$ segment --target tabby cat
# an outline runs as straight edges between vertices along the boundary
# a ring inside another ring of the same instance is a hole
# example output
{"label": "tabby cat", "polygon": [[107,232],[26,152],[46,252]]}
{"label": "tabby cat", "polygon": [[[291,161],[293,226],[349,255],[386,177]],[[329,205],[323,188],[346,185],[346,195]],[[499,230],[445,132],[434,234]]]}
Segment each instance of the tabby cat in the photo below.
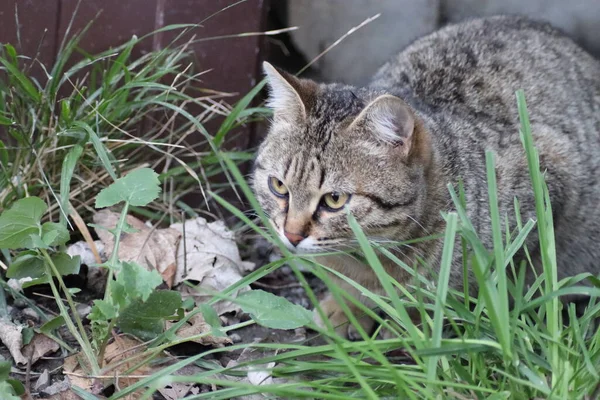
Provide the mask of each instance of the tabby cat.
{"label": "tabby cat", "polygon": [[[446,225],[440,213],[454,209],[446,184],[464,180],[468,215],[487,248],[493,247],[486,181],[485,150],[495,152],[500,213],[508,215],[510,225],[515,227],[514,198],[519,198],[522,220],[535,219],[535,208],[526,159],[520,140],[515,90],[524,89],[528,103],[534,139],[549,189],[554,215],[559,279],[584,272],[600,272],[600,63],[559,31],[546,24],[519,17],[498,17],[473,20],[444,28],[413,43],[381,68],[368,86],[360,88],[339,84],[321,84],[293,76],[264,63],[270,87],[269,106],[275,111],[270,130],[257,155],[253,183],[256,196],[288,249],[306,253],[357,248],[346,215],[349,210],[370,238],[381,241],[402,241],[442,233]],[[335,269],[375,292],[383,291],[373,271],[350,255],[325,256],[318,261]],[[418,256],[435,269],[440,263],[442,240],[435,240],[400,248],[396,255],[413,266]],[[339,332],[352,338],[356,336],[355,327],[341,324],[348,320],[330,295],[320,303],[333,325],[340,325]],[[454,253],[450,284],[459,290],[463,282],[460,249]],[[411,276],[385,257],[380,257],[389,274],[404,284]],[[535,265],[539,265],[538,236],[534,231],[527,240]],[[360,322],[367,329],[373,328],[373,321],[365,317]],[[356,55],[356,63],[369,52]],[[527,278],[530,284],[534,273],[529,272]]]}

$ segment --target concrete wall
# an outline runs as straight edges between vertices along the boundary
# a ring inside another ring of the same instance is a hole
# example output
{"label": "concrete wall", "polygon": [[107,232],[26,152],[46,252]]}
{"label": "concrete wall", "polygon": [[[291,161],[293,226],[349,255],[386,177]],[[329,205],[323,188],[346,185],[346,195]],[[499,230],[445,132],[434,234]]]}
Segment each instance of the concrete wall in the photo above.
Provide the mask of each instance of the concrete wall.
{"label": "concrete wall", "polygon": [[434,30],[449,22],[455,22],[472,17],[502,14],[522,14],[549,21],[571,34],[581,45],[596,55],[600,55],[600,0],[393,0],[287,0],[287,17],[289,25],[298,25],[300,29],[292,33],[292,41],[308,60],[312,59],[349,30],[366,19],[378,13],[382,14],[378,19],[353,34],[319,60],[314,66],[320,78],[326,81],[340,81],[359,84],[366,81],[381,64],[416,38]]}

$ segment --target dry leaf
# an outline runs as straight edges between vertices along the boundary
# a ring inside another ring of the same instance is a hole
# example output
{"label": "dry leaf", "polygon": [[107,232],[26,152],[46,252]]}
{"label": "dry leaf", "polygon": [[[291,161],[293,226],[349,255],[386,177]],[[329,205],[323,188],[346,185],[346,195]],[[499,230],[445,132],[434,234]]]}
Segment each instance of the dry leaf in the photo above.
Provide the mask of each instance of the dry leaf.
{"label": "dry leaf", "polygon": [[0,317],[0,340],[8,349],[11,355],[17,364],[23,366],[27,364],[28,360],[21,352],[22,344],[22,333],[23,326],[17,325],[6,319]]}
{"label": "dry leaf", "polygon": [[[178,284],[186,280],[200,282],[195,291],[188,291],[189,294],[194,296],[197,304],[204,302],[212,297],[212,292],[219,292],[240,280],[244,272],[254,269],[254,264],[242,261],[232,232],[228,230],[222,221],[208,223],[204,218],[198,218],[186,221],[185,224],[172,224],[172,228],[184,234],[185,240],[180,241],[177,252],[177,271],[174,284]],[[222,301],[214,305],[218,315],[233,311],[239,311],[239,307],[229,302]],[[242,291],[248,289],[240,289],[238,293]],[[232,296],[237,296],[236,292]]]}
{"label": "dry leaf", "polygon": [[[280,378],[274,379],[271,374],[270,370],[276,365],[274,361],[267,364],[254,364],[238,369],[247,371],[246,377],[224,376],[225,379],[233,380],[239,382],[251,383],[256,386],[283,382]],[[277,354],[276,350],[269,350],[261,348],[246,347],[240,354],[237,360],[230,360],[226,367],[229,368],[233,368],[242,363],[272,356]],[[265,399],[261,394],[254,394],[242,397],[245,400],[252,400]],[[260,339],[254,342],[259,343]]]}
{"label": "dry leaf", "polygon": [[176,400],[184,398],[189,393],[191,389],[193,384],[185,383],[179,383],[175,382],[170,384],[164,388],[158,390],[161,395],[165,397],[165,399],[170,400]]}
{"label": "dry leaf", "polygon": [[53,353],[59,350],[59,346],[57,342],[50,338],[42,334],[36,333],[30,342],[30,343],[23,347],[22,352],[27,358],[31,360],[31,364],[35,364],[40,358],[45,356],[48,354]]}
{"label": "dry leaf", "polygon": [[[134,233],[123,233],[119,245],[118,256],[121,261],[134,261],[149,270],[157,270],[170,289],[173,284],[174,273],[176,269],[176,262],[175,258],[178,244],[181,234],[172,228],[162,229],[154,229],[148,226],[138,219],[132,216],[127,216],[127,223],[138,231]],[[106,209],[100,211],[93,216],[94,223],[105,228],[113,229],[117,225],[120,215]],[[105,229],[96,228],[95,230],[104,245],[104,254],[111,254],[114,247],[114,236]]]}
{"label": "dry leaf", "polygon": [[[117,386],[122,389],[134,384],[144,376],[149,376],[153,370],[146,364],[125,376],[125,372],[139,362],[139,359],[135,359],[130,362],[124,363],[112,370],[107,374],[115,377],[110,379],[98,379],[88,376],[89,368],[81,364],[84,360],[84,356],[80,354],[76,354],[65,359],[63,367],[64,372],[70,379],[72,384],[96,395],[100,394],[107,386],[113,384],[116,378]],[[127,336],[119,336],[105,348],[104,365],[109,365],[112,363],[116,363],[146,350],[146,347],[142,345],[139,341]],[[132,395],[129,399],[135,399],[139,395]]]}
{"label": "dry leaf", "polygon": [[[208,332],[212,330],[211,326],[205,322],[205,321],[201,313],[197,313],[190,318],[176,333],[177,336],[181,338],[186,338]],[[218,337],[210,334],[197,339],[193,339],[192,341],[203,345],[213,345],[217,347],[222,347],[227,344],[233,343],[229,337]],[[167,330],[175,323],[171,322],[167,322]]]}
{"label": "dry leaf", "polygon": [[[191,395],[198,394],[199,392],[198,384],[193,382],[173,382],[168,384],[163,388],[158,389],[158,392],[162,394],[167,400],[177,400],[183,398],[187,395]],[[181,376],[194,376],[199,374],[205,370],[193,364],[191,365],[187,365],[175,372],[174,375]],[[221,367],[221,365],[219,364],[214,367]]]}

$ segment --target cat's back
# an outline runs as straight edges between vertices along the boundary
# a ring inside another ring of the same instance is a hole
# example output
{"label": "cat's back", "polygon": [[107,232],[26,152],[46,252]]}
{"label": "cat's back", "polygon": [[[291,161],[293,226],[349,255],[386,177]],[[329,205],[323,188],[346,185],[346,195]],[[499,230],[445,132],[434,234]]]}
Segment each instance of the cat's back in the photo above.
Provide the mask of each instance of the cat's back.
{"label": "cat's back", "polygon": [[559,270],[559,276],[600,270],[597,261],[600,256],[600,208],[597,203],[600,196],[600,63],[561,32],[548,24],[519,17],[504,16],[473,20],[451,26],[418,40],[381,68],[372,83],[372,87],[387,91],[406,100],[423,120],[431,133],[441,161],[438,174],[453,183],[460,177],[464,180],[469,215],[484,241],[491,246],[490,220],[487,193],[485,150],[495,152],[499,199],[502,215],[514,216],[513,200],[518,197],[523,219],[535,218],[535,204],[527,172],[528,168],[519,136],[519,120],[515,92],[524,89],[535,143],[540,155],[540,168],[544,171],[554,212],[558,263],[565,266]]}
{"label": "cat's back", "polygon": [[525,91],[533,116],[552,119],[564,117],[564,107],[582,106],[585,110],[577,110],[578,114],[595,112],[600,102],[600,63],[574,43],[570,38],[548,24],[517,16],[500,16],[472,20],[444,28],[415,42],[382,67],[374,78],[372,85],[390,90],[407,99],[428,106],[432,109],[457,110],[466,109],[473,112],[498,116],[513,115],[516,111],[514,91],[521,89]]}

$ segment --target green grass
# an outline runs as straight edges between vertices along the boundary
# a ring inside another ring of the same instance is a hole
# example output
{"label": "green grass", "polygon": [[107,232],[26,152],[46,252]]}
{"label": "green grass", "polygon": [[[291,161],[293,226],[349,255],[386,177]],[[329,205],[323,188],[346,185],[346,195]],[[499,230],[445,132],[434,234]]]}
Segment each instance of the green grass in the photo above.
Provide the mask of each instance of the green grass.
{"label": "green grass", "polygon": [[[587,275],[557,281],[551,206],[533,140],[523,92],[517,92],[517,105],[521,119],[521,133],[536,201],[537,221],[520,221],[518,201],[514,204],[519,224],[517,231],[502,234],[506,216],[499,213],[493,154],[487,153],[488,189],[494,248],[485,248],[466,215],[462,190],[448,187],[455,202],[456,211],[445,216],[447,223],[442,260],[437,281],[418,284],[408,290],[385,273],[376,253],[392,256],[390,252],[369,242],[351,215],[349,221],[369,265],[379,278],[387,295],[380,296],[341,276],[381,307],[383,317],[374,314],[329,281],[325,272],[337,274],[309,258],[299,259],[282,248],[285,259],[307,263],[315,274],[324,279],[335,297],[353,302],[397,334],[393,340],[377,340],[362,332],[363,341],[350,342],[335,335],[332,327],[323,330],[313,326],[326,340],[327,344],[313,347],[300,344],[258,344],[254,347],[278,350],[278,354],[248,364],[277,363],[270,373],[284,381],[269,385],[253,386],[247,383],[218,379],[222,375],[242,376],[248,363],[229,368],[218,368],[193,377],[166,376],[147,389],[146,398],[165,381],[212,383],[219,387],[218,391],[189,397],[218,399],[258,393],[283,398],[307,398],[340,399],[344,398],[477,399],[573,399],[596,398],[599,392],[600,334],[595,328],[594,320],[599,314],[600,308],[595,299],[600,293],[599,288],[581,286],[582,280],[599,281]],[[467,267],[473,270],[480,289],[477,296],[470,297],[447,286],[452,250],[463,251]],[[251,205],[257,209],[262,223],[258,225],[220,197],[215,198],[250,227],[278,246],[279,241],[267,222],[243,177],[232,162],[224,157],[228,168]],[[524,288],[524,270],[532,267],[529,261],[516,266],[514,257],[529,234],[538,234],[541,245],[543,272],[531,288]],[[593,298],[583,315],[577,316],[573,305],[562,306],[557,296],[568,293],[589,293]],[[409,363],[395,363],[387,358],[388,351],[402,347],[414,359]],[[408,306],[417,308],[426,321],[423,325],[414,325],[406,311]],[[180,363],[196,362],[207,355],[246,346],[239,345],[232,348],[211,350]],[[314,302],[314,295],[299,271],[295,271]],[[244,284],[265,274],[261,271],[246,277]],[[563,322],[563,306],[569,316],[568,325]],[[457,234],[462,245],[454,250]],[[411,268],[397,260],[400,268]],[[356,316],[348,316],[356,325]],[[511,308],[509,298],[515,301]]]}
{"label": "green grass", "polygon": [[[315,261],[313,257],[299,257],[287,252],[268,222],[238,165],[252,159],[251,151],[224,151],[222,147],[239,125],[266,115],[266,110],[250,105],[264,84],[260,84],[232,107],[215,107],[212,101],[225,95],[197,90],[200,73],[192,70],[186,43],[132,58],[132,50],[141,38],[95,56],[83,53],[78,46],[85,32],[64,43],[55,66],[44,66],[50,80],[36,82],[29,74],[30,59],[17,54],[15,49],[6,44],[0,53],[0,124],[11,140],[0,144],[0,208],[4,210],[20,198],[36,194],[51,206],[46,219],[68,224],[76,213],[88,223],[96,194],[126,172],[149,165],[159,172],[164,196],[146,208],[131,207],[132,211],[155,221],[174,220],[204,212],[205,203],[194,209],[181,201],[185,193],[202,192],[212,210],[225,210],[238,218],[238,231],[260,235],[282,250],[283,259],[262,266],[208,302],[212,304],[288,263],[315,305],[318,299],[297,265],[302,263],[326,283],[335,298],[352,303],[394,334],[390,340],[373,338],[357,324],[357,316],[344,309],[363,338],[356,343],[337,336],[332,325],[324,329],[308,324],[325,340],[323,345],[272,343],[242,344],[209,350],[181,360],[109,397],[120,400],[138,390],[147,399],[168,382],[191,382],[216,385],[217,391],[189,396],[190,399],[226,399],[257,393],[279,398],[458,399],[591,399],[600,396],[600,333],[594,329],[600,310],[598,286],[581,286],[585,279],[597,285],[599,280],[586,274],[558,281],[552,214],[522,91],[517,94],[522,140],[536,202],[536,221],[521,221],[517,200],[514,207],[519,227],[513,232],[505,232],[506,216],[499,213],[493,154],[486,153],[493,248],[486,248],[466,215],[463,185],[448,186],[456,211],[444,215],[447,225],[443,236],[444,248],[438,274],[428,279],[395,257],[387,248],[369,242],[352,215],[347,216],[366,260],[380,280],[386,294],[376,294]],[[530,260],[518,264],[514,257],[531,233],[539,236],[543,272],[531,287],[525,288],[524,271],[532,266]],[[471,297],[467,287],[459,292],[448,285],[452,251],[463,251],[464,269],[473,271],[480,290]],[[229,368],[208,362],[209,357],[252,346],[275,354]],[[174,327],[156,338],[136,362],[149,364],[163,351],[186,340],[173,339]],[[246,376],[247,368],[275,362],[270,372],[278,380],[273,384],[257,386],[230,378]],[[372,300],[381,310],[380,315],[367,308],[331,281],[333,273]],[[586,293],[594,297],[583,315],[577,316],[573,306],[564,307],[557,297],[571,293]],[[416,277],[410,286],[394,281],[384,269],[379,258],[387,257]],[[231,186],[256,210],[256,218],[232,205],[220,195]],[[191,376],[179,376],[175,373],[188,364],[199,364],[206,372]],[[205,123],[223,113],[224,121],[214,133],[206,130]],[[410,362],[400,362],[391,356],[400,348],[410,356]],[[407,309],[416,309],[425,323],[414,324]],[[229,182],[217,184],[213,178],[224,173]],[[3,250],[4,263],[10,264],[13,254]],[[222,329],[228,331],[254,323],[250,321]],[[204,111],[191,115],[189,106],[197,106]],[[0,290],[0,313],[6,308]],[[112,371],[97,365],[101,375]],[[87,399],[97,398],[89,393],[81,393]],[[563,311],[570,317],[565,325]]]}

